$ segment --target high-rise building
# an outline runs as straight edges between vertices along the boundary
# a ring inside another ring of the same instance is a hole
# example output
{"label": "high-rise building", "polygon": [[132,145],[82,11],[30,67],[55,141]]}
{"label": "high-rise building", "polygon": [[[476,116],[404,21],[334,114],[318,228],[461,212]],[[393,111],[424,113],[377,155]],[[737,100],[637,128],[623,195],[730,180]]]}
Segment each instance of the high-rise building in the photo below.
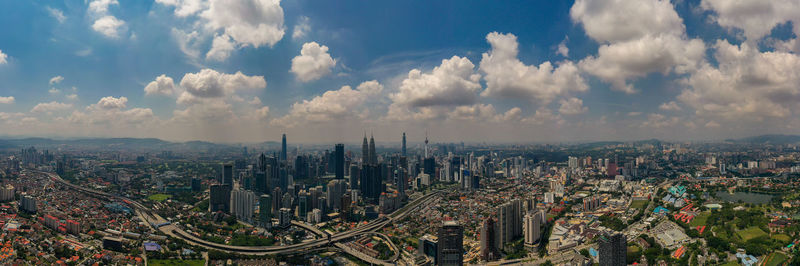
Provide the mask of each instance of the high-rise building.
{"label": "high-rise building", "polygon": [[193,192],[197,192],[202,191],[202,179],[201,179],[197,177],[193,177],[191,180],[191,189]]}
{"label": "high-rise building", "polygon": [[407,156],[406,141],[406,135],[404,131],[402,135],[402,140],[401,155],[405,157]]}
{"label": "high-rise building", "polygon": [[270,195],[266,194],[260,196],[259,201],[259,217],[260,223],[263,227],[268,229],[271,228],[272,223],[271,218],[272,220],[272,200]]}
{"label": "high-rise building", "polygon": [[369,164],[369,147],[367,138],[366,133],[364,135],[362,147],[362,164]]}
{"label": "high-rise building", "polygon": [[381,177],[380,165],[367,164],[362,166],[361,173],[361,178],[359,188],[365,200],[372,203],[377,203],[379,199],[380,194],[384,192],[384,188]]}
{"label": "high-rise building", "polygon": [[0,189],[0,202],[6,202],[13,201],[15,197],[15,188],[12,184],[7,184],[1,188]]}
{"label": "high-rise building", "polygon": [[283,134],[282,136],[282,140],[280,156],[280,160],[284,161],[287,160],[287,147],[286,134]]}
{"label": "high-rise building", "polygon": [[341,210],[341,197],[345,193],[347,188],[345,180],[336,179],[331,181],[327,185],[327,196],[326,194],[328,208],[332,210],[336,209],[337,210]]}
{"label": "high-rise building", "polygon": [[36,213],[37,209],[36,200],[33,196],[27,195],[22,195],[19,205],[20,205],[20,208],[28,213]]}
{"label": "high-rise building", "polygon": [[287,228],[292,225],[291,224],[292,211],[288,208],[281,208],[279,211],[279,227],[283,228]]}
{"label": "high-rise building", "polygon": [[599,251],[599,264],[602,266],[622,266],[627,265],[626,261],[627,241],[624,235],[620,233],[610,235],[605,234],[598,237]]}
{"label": "high-rise building", "polygon": [[454,221],[445,221],[438,232],[438,251],[437,253],[438,265],[463,265],[463,227]]}
{"label": "high-rise building", "polygon": [[223,172],[221,185],[222,184],[233,186],[233,165],[231,164],[225,163],[227,164],[223,164]]}
{"label": "high-rise building", "polygon": [[336,144],[335,146],[334,157],[335,157],[334,164],[334,169],[336,179],[344,179],[344,166],[345,162],[344,153],[344,144]]}
{"label": "high-rise building", "polygon": [[217,212],[219,211],[227,213],[231,212],[230,211],[230,203],[231,185],[213,185],[210,187],[210,191],[209,208],[210,212]]}
{"label": "high-rise building", "polygon": [[528,212],[524,217],[523,221],[524,241],[525,246],[532,246],[540,240],[541,234],[541,219],[539,216],[540,212]]}
{"label": "high-rise building", "polygon": [[251,191],[236,189],[231,192],[231,201],[230,205],[233,213],[237,219],[251,224],[254,210],[254,206],[255,194]]}
{"label": "high-rise building", "polygon": [[497,214],[498,218],[496,234],[497,234],[497,240],[496,242],[498,249],[502,249],[505,244],[509,243],[514,239],[520,236],[522,232],[522,202],[518,199],[499,205]]}
{"label": "high-rise building", "polygon": [[374,136],[370,136],[369,147],[369,152],[368,150],[369,158],[369,163],[372,164],[376,164],[378,163],[377,156],[375,148]]}
{"label": "high-rise building", "polygon": [[351,190],[352,189],[359,189],[359,187],[358,183],[360,175],[360,171],[357,165],[356,166],[355,164],[350,166],[350,178],[349,182]]}
{"label": "high-rise building", "polygon": [[495,223],[493,218],[489,217],[484,220],[481,227],[480,236],[480,255],[482,260],[487,261],[492,261],[500,258],[500,254],[495,243],[496,238]]}

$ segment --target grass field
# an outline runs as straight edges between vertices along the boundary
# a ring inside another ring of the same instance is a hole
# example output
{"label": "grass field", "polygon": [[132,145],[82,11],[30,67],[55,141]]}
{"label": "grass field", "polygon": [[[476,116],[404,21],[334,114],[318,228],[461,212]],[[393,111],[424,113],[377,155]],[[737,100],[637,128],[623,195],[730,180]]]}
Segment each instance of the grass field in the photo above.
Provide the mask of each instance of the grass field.
{"label": "grass field", "polygon": [[635,245],[631,245],[633,246],[627,246],[627,252],[628,254],[633,253],[635,253],[641,251],[641,250],[642,249]]}
{"label": "grass field", "polygon": [[747,241],[760,237],[764,236],[768,236],[767,235],[764,231],[757,227],[748,227],[748,228],[736,232],[736,233],[742,240]]}
{"label": "grass field", "polygon": [[148,199],[153,201],[160,202],[164,201],[171,197],[171,195],[163,194],[154,194],[149,196],[148,195]]}
{"label": "grass field", "polygon": [[728,262],[724,264],[720,265],[723,266],[739,266],[740,264],[734,261],[729,261],[731,262]]}
{"label": "grass field", "polygon": [[646,208],[649,201],[645,200],[636,200],[631,202],[630,208],[634,208],[641,209]]}
{"label": "grass field", "polygon": [[707,221],[711,214],[710,212],[703,212],[699,214],[689,223],[689,226],[695,227],[696,226],[701,226],[706,225]]}
{"label": "grass field", "polygon": [[789,259],[785,254],[779,252],[775,252],[767,256],[765,266],[776,266],[781,265]]}
{"label": "grass field", "polygon": [[151,260],[148,260],[148,265],[157,266],[201,266],[205,265],[205,261],[201,259],[199,260],[176,260],[178,259],[168,260],[155,259]]}
{"label": "grass field", "polygon": [[791,237],[785,234],[777,234],[770,237],[772,238],[787,244],[791,241]]}

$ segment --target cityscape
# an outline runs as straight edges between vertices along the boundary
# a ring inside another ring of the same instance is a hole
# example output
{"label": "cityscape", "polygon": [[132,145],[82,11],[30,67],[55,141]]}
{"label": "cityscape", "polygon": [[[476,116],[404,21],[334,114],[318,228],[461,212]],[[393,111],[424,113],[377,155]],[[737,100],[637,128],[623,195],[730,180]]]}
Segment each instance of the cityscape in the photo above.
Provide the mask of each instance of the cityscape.
{"label": "cityscape", "polygon": [[800,0],[355,1],[205,0],[53,0],[49,1],[0,1],[0,180],[0,265],[325,265],[522,265],[601,266],[652,265],[775,266],[800,265]]}

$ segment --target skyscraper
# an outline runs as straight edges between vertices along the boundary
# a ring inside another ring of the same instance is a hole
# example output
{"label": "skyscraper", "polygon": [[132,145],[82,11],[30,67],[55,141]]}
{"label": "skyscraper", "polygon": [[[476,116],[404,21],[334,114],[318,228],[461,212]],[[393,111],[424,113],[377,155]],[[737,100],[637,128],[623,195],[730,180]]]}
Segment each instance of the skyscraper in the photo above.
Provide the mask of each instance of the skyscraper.
{"label": "skyscraper", "polygon": [[369,164],[369,150],[368,141],[365,132],[362,147],[362,164]]}
{"label": "skyscraper", "polygon": [[236,217],[237,219],[248,223],[252,222],[252,218],[254,210],[254,206],[255,194],[251,191],[236,189],[231,192],[231,197],[230,202],[232,212]]}
{"label": "skyscraper", "polygon": [[271,221],[272,217],[272,200],[270,195],[265,194],[260,196],[259,201],[259,210],[260,224],[265,228],[270,228],[272,223]]}
{"label": "skyscraper", "polygon": [[212,185],[210,188],[210,197],[209,204],[210,212],[216,212],[220,211],[228,213],[230,210],[230,202],[231,186],[226,184],[221,185]]}
{"label": "skyscraper", "polygon": [[493,218],[489,217],[483,221],[480,233],[480,255],[482,260],[487,261],[492,261],[498,259],[500,255],[495,243],[496,237],[495,222]]}
{"label": "skyscraper", "polygon": [[280,156],[280,160],[284,160],[283,161],[287,160],[287,147],[286,134],[283,134],[282,137],[281,151]]}
{"label": "skyscraper", "polygon": [[335,146],[334,157],[335,157],[334,164],[335,175],[336,179],[344,179],[344,144],[336,144]]}
{"label": "skyscraper", "polygon": [[524,217],[523,221],[524,241],[525,246],[533,246],[537,242],[538,242],[541,236],[541,220],[543,220],[539,217],[539,212],[528,212]]}
{"label": "skyscraper", "polygon": [[401,153],[403,157],[407,156],[406,141],[406,136],[405,132],[403,132],[402,137],[402,144]]}
{"label": "skyscraper", "polygon": [[334,209],[341,210],[341,198],[344,194],[347,188],[346,183],[343,179],[336,179],[331,181],[327,185],[327,195],[326,195],[328,207],[332,210]]}
{"label": "skyscraper", "polygon": [[361,172],[361,178],[359,188],[365,200],[366,201],[374,203],[377,203],[380,195],[383,191],[384,186],[383,186],[380,173],[380,165],[367,164],[362,167]]}
{"label": "skyscraper", "polygon": [[497,214],[498,220],[496,233],[497,235],[497,239],[496,243],[498,248],[502,248],[505,244],[510,242],[517,237],[521,235],[522,231],[522,204],[520,200],[513,200],[499,206]]}
{"label": "skyscraper", "polygon": [[231,164],[225,163],[227,164],[223,164],[223,173],[221,183],[223,184],[232,186],[233,184],[233,165]]}
{"label": "skyscraper", "polygon": [[438,265],[463,265],[463,227],[454,221],[445,221],[438,232],[438,249],[437,253]]}
{"label": "skyscraper", "polygon": [[369,158],[369,163],[372,164],[376,164],[378,163],[377,156],[375,148],[374,136],[370,136],[369,147],[369,152],[368,150]]}
{"label": "skyscraper", "polygon": [[602,266],[616,266],[620,265],[622,266],[627,265],[626,262],[627,241],[624,235],[620,233],[617,233],[610,236],[606,234],[602,235],[598,238],[599,250],[599,264]]}

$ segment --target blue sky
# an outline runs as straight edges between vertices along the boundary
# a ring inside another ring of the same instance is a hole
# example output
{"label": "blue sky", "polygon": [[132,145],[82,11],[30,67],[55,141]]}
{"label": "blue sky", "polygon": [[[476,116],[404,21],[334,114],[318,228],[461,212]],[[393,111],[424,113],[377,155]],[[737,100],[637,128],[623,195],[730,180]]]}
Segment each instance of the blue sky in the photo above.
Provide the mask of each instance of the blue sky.
{"label": "blue sky", "polygon": [[800,4],[795,1],[645,0],[552,1],[371,1],[161,0],[155,1],[69,0],[65,1],[5,1],[0,8],[0,113],[1,135],[64,137],[154,137],[171,140],[206,140],[222,142],[252,142],[278,139],[283,131],[299,142],[357,142],[364,131],[375,132],[376,138],[394,141],[404,130],[412,141],[422,140],[425,132],[440,141],[503,142],[533,142],[640,139],[705,140],[773,133],[799,134],[800,44],[797,40]]}

